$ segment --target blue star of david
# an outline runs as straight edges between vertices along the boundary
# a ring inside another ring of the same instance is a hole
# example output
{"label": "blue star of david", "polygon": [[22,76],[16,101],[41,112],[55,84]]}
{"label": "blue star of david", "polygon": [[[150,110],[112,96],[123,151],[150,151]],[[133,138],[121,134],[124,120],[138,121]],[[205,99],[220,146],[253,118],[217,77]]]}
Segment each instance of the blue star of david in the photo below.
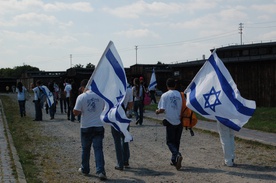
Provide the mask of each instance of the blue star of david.
{"label": "blue star of david", "polygon": [[[205,108],[209,108],[215,112],[215,108],[216,106],[221,104],[221,103],[218,98],[220,94],[221,91],[216,91],[213,86],[209,93],[205,94],[203,94],[203,95],[205,99]],[[215,96],[215,101],[214,99]],[[210,103],[211,102],[213,103]]]}
{"label": "blue star of david", "polygon": [[123,96],[120,90],[120,95],[116,97],[118,104],[119,104],[122,99],[124,96],[124,94]]}

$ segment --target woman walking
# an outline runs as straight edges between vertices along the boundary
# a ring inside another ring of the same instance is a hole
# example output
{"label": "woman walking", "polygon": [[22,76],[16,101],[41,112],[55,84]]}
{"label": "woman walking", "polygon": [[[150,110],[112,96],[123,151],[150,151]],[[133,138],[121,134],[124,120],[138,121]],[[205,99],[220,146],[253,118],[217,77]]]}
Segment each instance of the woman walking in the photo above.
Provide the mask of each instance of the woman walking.
{"label": "woman walking", "polygon": [[18,102],[19,104],[20,113],[21,117],[26,116],[25,105],[26,100],[27,90],[23,85],[22,82],[18,82],[17,85],[16,89]]}
{"label": "woman walking", "polygon": [[[136,120],[136,125],[140,124],[141,126],[143,123],[143,94],[144,90],[142,84],[141,86],[140,82],[138,78],[135,78],[133,81],[134,86],[133,86],[132,90],[134,99],[134,106],[133,110],[135,114]],[[139,109],[139,113],[138,115],[138,111]]]}

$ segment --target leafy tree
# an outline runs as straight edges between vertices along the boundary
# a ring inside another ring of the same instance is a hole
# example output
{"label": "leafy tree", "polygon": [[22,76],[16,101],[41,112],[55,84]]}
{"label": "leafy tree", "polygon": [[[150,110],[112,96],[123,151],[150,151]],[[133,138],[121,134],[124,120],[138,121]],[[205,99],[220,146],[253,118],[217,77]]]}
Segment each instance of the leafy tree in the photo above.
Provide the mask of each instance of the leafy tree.
{"label": "leafy tree", "polygon": [[13,68],[1,68],[0,71],[0,77],[9,77],[20,78],[22,74],[23,73],[27,71],[39,71],[39,68],[28,65],[24,65],[22,66],[16,66],[12,69]]}
{"label": "leafy tree", "polygon": [[80,64],[76,64],[76,66],[75,64],[73,68],[84,68],[84,66]]}
{"label": "leafy tree", "polygon": [[90,63],[89,62],[86,66],[86,68],[90,68],[95,69],[95,65],[94,65]]}
{"label": "leafy tree", "polygon": [[13,68],[14,72],[14,77],[18,78],[21,77],[22,73],[25,73],[27,71],[39,71],[39,68],[28,65],[24,65],[22,66],[16,66]]}
{"label": "leafy tree", "polygon": [[0,77],[4,77],[2,78],[9,77],[14,77],[12,76],[13,74],[13,69],[9,68],[1,68],[0,71]]}

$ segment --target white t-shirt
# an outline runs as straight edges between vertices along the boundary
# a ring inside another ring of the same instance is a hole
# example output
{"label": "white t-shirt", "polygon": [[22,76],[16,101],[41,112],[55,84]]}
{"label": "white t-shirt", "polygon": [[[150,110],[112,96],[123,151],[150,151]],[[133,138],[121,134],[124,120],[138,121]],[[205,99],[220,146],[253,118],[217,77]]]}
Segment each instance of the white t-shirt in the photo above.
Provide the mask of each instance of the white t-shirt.
{"label": "white t-shirt", "polygon": [[103,110],[105,104],[103,99],[90,90],[89,90],[77,97],[76,103],[74,109],[74,110],[81,111],[81,121],[80,126],[81,128],[98,127],[103,126],[103,124],[100,118],[101,113]]}
{"label": "white t-shirt", "polygon": [[[38,86],[34,88],[33,87],[34,95],[34,100],[38,100],[40,95],[41,95],[41,91],[42,92],[39,88],[39,86]],[[42,87],[41,85],[40,87]]]}
{"label": "white t-shirt", "polygon": [[67,83],[66,84],[66,85],[64,89],[64,90],[66,93],[66,98],[70,97],[70,92],[72,88],[71,84]]}
{"label": "white t-shirt", "polygon": [[17,95],[17,99],[20,101],[26,100],[25,95],[25,94],[27,91],[27,90],[23,85],[22,87],[22,91],[21,93],[17,87],[16,89]]}
{"label": "white t-shirt", "polygon": [[172,125],[176,125],[180,124],[180,117],[182,105],[182,100],[180,92],[176,90],[170,90],[162,94],[162,95],[158,104],[158,109],[164,109],[165,111],[165,119],[171,123]]}

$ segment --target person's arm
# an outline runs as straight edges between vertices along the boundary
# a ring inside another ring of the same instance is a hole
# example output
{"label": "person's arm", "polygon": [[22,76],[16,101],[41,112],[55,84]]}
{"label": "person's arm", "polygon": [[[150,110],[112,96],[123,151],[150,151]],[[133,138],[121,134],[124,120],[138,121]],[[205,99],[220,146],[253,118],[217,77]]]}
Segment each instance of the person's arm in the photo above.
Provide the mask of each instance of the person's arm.
{"label": "person's arm", "polygon": [[133,102],[128,102],[127,109],[127,110],[131,110],[133,107]]}
{"label": "person's arm", "polygon": [[73,112],[74,116],[77,116],[81,114],[81,111],[75,110],[74,108]]}
{"label": "person's arm", "polygon": [[154,112],[157,114],[164,113],[165,111],[165,109],[158,109]]}

